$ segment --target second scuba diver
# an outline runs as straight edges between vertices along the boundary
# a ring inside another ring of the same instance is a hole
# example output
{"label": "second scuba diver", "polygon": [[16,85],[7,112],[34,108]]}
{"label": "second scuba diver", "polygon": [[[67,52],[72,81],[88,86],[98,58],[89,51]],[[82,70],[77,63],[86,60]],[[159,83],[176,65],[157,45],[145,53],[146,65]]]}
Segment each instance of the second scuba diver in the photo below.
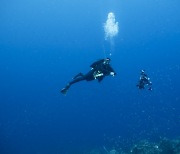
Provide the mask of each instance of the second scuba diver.
{"label": "second scuba diver", "polygon": [[141,70],[140,78],[138,84],[136,86],[140,89],[145,89],[146,85],[148,88],[148,90],[152,91],[152,86],[151,88],[152,84],[152,81],[151,83],[149,76],[148,78],[147,73],[146,75],[144,70]]}

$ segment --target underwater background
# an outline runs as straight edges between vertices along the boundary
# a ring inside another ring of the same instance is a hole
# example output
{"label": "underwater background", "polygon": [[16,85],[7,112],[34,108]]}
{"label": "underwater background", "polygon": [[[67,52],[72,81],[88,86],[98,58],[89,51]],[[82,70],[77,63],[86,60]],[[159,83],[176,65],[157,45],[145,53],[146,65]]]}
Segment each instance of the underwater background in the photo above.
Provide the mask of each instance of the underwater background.
{"label": "underwater background", "polygon": [[[70,154],[93,153],[99,153],[107,153],[112,149],[122,149],[127,152],[136,144],[142,140],[146,140],[149,142],[159,142],[161,138],[176,139],[180,136],[180,94],[179,90],[180,86],[180,0],[174,0],[85,0],[18,0],[14,1],[10,0],[1,0],[0,3],[0,154]],[[83,81],[73,85],[65,96],[59,92],[78,72],[86,73],[90,70],[90,66],[93,62],[106,56],[111,58],[111,64],[117,74],[115,77],[106,77],[100,84],[96,81],[89,82]],[[119,25],[119,34],[113,38],[113,43],[105,39],[103,24],[105,23],[109,12],[113,12]],[[139,77],[141,69],[145,69],[153,84],[153,91],[144,90],[140,90],[136,87]]]}

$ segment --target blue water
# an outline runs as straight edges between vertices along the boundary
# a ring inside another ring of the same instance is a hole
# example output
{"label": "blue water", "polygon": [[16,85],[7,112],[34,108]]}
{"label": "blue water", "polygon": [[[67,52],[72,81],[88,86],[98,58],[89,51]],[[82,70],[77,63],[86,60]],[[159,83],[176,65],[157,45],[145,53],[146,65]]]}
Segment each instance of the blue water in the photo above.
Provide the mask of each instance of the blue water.
{"label": "blue water", "polygon": [[[145,139],[152,141],[158,141],[161,137],[165,137],[174,139],[180,136],[180,97],[179,93],[180,81],[180,0],[135,0],[131,1],[125,0],[101,0],[97,1],[83,0],[50,0],[19,0],[13,1],[1,0],[0,5],[0,154],[79,154],[83,151],[87,151],[105,146],[108,150],[114,147],[128,148],[139,141]],[[95,61],[104,57],[104,51],[107,56],[109,52],[112,52],[112,66],[118,74],[114,77],[107,77],[100,84],[96,81],[89,82],[83,81],[76,84],[71,87],[66,96],[62,95],[60,91],[73,76],[80,72],[87,73],[90,68],[89,66]],[[115,13],[116,19],[119,23],[119,33],[114,39],[114,44],[112,49],[109,42],[104,39],[103,23],[106,21],[107,15],[111,11]],[[140,91],[136,86],[140,73],[140,69],[145,69],[153,83],[153,91],[144,90]]]}

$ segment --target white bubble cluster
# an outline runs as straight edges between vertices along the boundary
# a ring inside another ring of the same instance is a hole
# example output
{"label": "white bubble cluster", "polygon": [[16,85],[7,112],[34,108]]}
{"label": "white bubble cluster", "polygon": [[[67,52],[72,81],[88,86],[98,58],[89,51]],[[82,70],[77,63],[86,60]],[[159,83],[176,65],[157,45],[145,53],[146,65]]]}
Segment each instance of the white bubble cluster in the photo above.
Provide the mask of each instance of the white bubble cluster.
{"label": "white bubble cluster", "polygon": [[106,41],[107,39],[111,39],[118,34],[119,29],[118,24],[119,23],[115,21],[115,16],[113,12],[110,12],[109,14],[108,12],[108,16],[106,22],[104,24],[105,37]]}

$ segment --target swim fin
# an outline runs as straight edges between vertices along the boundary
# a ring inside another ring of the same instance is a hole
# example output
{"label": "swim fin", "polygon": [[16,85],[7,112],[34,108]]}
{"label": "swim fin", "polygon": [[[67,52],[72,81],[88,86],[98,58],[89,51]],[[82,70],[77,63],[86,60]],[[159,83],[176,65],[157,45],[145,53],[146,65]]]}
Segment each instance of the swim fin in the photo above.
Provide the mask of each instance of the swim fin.
{"label": "swim fin", "polygon": [[63,88],[61,91],[62,94],[66,95],[66,94],[68,90],[67,88]]}
{"label": "swim fin", "polygon": [[65,88],[64,87],[61,91],[62,94],[66,95],[67,92],[70,87],[70,84],[68,83]]}

